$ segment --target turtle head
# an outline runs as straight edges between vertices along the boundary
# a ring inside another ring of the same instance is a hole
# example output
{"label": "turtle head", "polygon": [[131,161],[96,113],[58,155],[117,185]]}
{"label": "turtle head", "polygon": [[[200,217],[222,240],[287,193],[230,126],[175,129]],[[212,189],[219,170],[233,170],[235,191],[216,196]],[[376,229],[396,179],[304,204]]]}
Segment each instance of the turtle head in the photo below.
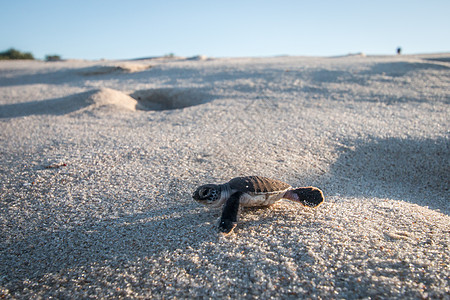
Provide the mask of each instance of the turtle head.
{"label": "turtle head", "polygon": [[219,204],[218,203],[221,198],[221,189],[219,185],[213,184],[208,184],[200,186],[196,189],[192,196],[194,200],[199,201],[197,202],[207,205]]}

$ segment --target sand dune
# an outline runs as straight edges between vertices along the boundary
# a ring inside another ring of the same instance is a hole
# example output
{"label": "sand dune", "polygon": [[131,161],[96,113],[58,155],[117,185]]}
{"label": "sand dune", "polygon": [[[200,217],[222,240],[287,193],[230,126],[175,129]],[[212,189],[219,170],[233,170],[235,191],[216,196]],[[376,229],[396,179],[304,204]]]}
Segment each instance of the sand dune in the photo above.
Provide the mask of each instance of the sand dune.
{"label": "sand dune", "polygon": [[137,101],[124,93],[107,88],[100,89],[68,96],[60,98],[22,103],[5,105],[3,106],[0,112],[0,118],[10,118],[34,115],[47,115],[51,114],[56,115],[65,115],[70,113],[101,108],[109,108],[118,110],[128,110],[132,111],[136,109]]}
{"label": "sand dune", "polygon": [[[66,61],[54,62],[0,61],[0,139],[2,160],[0,166],[0,298],[120,298],[349,298],[450,298],[450,193],[450,146],[448,133],[450,128],[450,54],[426,55],[373,57],[361,55],[327,58],[312,57],[159,59],[117,62]],[[318,185],[324,192],[327,201],[316,210],[283,200],[269,209],[244,209],[235,232],[228,237],[220,236],[214,224],[221,211],[200,206],[191,199],[191,192],[200,184],[212,182],[220,183],[241,175],[260,175],[283,180],[294,186]]]}

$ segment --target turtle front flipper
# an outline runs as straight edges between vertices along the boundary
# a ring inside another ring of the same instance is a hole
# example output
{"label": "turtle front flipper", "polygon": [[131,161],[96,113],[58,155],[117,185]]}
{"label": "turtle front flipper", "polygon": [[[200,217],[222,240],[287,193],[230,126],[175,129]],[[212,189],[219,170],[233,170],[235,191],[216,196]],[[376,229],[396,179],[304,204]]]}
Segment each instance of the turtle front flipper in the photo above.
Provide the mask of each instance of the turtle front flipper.
{"label": "turtle front flipper", "polygon": [[237,220],[239,211],[239,207],[240,203],[239,202],[240,198],[243,193],[241,192],[234,192],[229,198],[226,202],[223,209],[222,215],[220,219],[219,226],[219,231],[225,234],[230,234],[237,225]]}
{"label": "turtle front flipper", "polygon": [[304,205],[310,207],[316,207],[320,205],[324,201],[324,197],[322,191],[319,189],[315,187],[301,187],[303,188],[298,188],[290,190],[289,190],[284,194],[283,198],[287,199],[292,201],[299,202]]}

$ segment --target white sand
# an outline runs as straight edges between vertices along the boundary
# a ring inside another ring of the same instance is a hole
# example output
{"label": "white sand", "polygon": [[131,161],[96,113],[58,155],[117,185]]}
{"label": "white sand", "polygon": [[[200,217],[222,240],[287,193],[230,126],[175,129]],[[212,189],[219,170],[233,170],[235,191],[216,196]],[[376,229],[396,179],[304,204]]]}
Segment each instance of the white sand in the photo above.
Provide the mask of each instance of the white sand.
{"label": "white sand", "polygon": [[[308,58],[296,57],[225,59],[159,59],[125,62],[110,61],[98,62],[71,61],[54,62],[0,61],[0,227],[0,298],[77,298],[100,297],[167,298],[208,297],[271,298],[450,298],[450,203],[449,199],[450,171],[450,54],[420,56]],[[324,191],[327,202],[316,210],[285,201],[265,210],[245,209],[234,235],[222,237],[214,226],[219,210],[208,210],[191,200],[191,194],[197,185],[212,182],[223,182],[240,175],[261,175],[283,180],[294,186],[315,185]]]}

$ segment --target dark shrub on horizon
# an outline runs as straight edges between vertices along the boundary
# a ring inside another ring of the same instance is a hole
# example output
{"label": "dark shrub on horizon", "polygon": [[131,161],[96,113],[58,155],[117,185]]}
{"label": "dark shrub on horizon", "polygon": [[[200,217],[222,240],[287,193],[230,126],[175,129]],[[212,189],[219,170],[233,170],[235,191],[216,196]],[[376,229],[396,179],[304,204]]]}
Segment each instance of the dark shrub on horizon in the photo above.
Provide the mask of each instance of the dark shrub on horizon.
{"label": "dark shrub on horizon", "polygon": [[46,55],[45,60],[48,61],[60,61],[62,60],[60,55]]}
{"label": "dark shrub on horizon", "polygon": [[12,48],[0,53],[0,60],[24,59],[33,60],[35,60],[34,59],[33,55],[29,52],[24,53]]}

